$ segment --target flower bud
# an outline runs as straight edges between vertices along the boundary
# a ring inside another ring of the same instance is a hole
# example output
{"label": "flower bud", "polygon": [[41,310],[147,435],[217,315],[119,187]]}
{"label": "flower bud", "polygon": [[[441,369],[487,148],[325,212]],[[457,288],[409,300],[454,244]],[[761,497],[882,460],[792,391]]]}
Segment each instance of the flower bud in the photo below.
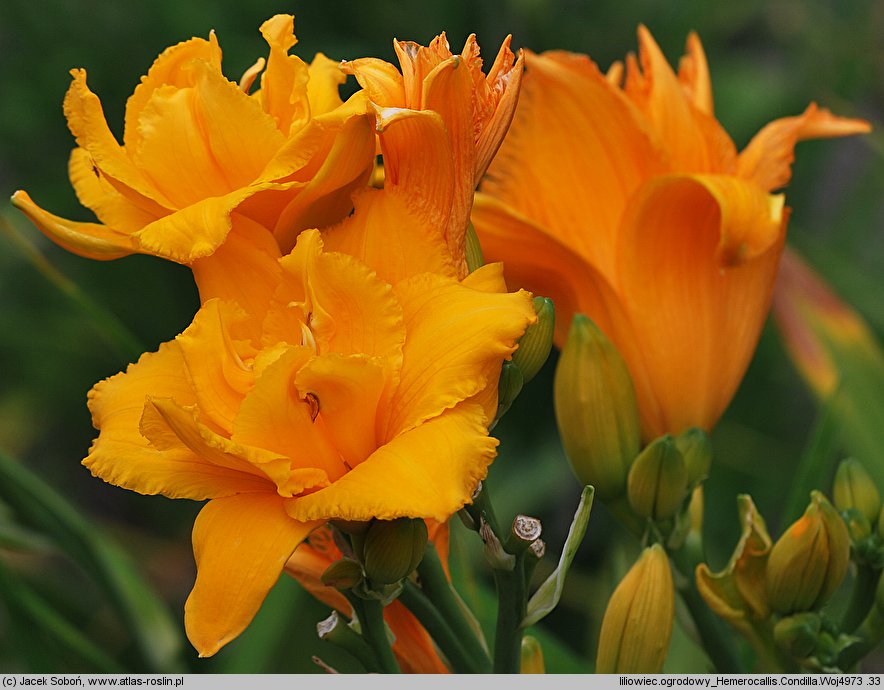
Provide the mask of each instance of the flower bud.
{"label": "flower bud", "polygon": [[853,458],[847,458],[840,463],[836,472],[833,485],[833,497],[835,505],[840,511],[855,509],[872,524],[878,517],[881,507],[881,499],[880,494],[874,482],[860,462]]}
{"label": "flower bud", "polygon": [[545,666],[542,648],[537,638],[530,635],[525,635],[521,641],[520,674],[541,674],[545,673]]}
{"label": "flower bud", "polygon": [[548,357],[552,346],[555,323],[555,316],[553,303],[551,299],[543,297],[534,297],[533,304],[538,320],[529,326],[519,341],[517,350],[513,353],[512,360],[521,371],[523,379],[523,385],[528,383],[542,368]]}
{"label": "flower bud", "polygon": [[655,520],[662,520],[673,516],[677,512],[688,493],[688,472],[683,459],[672,437],[667,434],[654,440],[638,455],[629,472],[627,483],[627,495],[630,505],[638,515]]}
{"label": "flower bud", "polygon": [[427,526],[421,518],[399,518],[394,520],[378,520],[372,523],[365,537],[364,550],[364,564],[365,572],[372,585],[385,584],[393,584],[406,577],[415,569],[422,560],[428,539]]}
{"label": "flower bud", "polygon": [[559,360],[555,375],[554,391],[556,419],[566,454],[578,479],[585,485],[592,485],[600,498],[607,500],[621,496],[625,489],[628,470],[640,447],[639,415],[634,387],[624,361],[611,342],[591,320],[582,314],[575,314],[566,343]]}
{"label": "flower bud", "polygon": [[712,447],[710,439],[704,430],[695,427],[684,431],[675,437],[675,444],[682,456],[687,469],[689,485],[693,485],[707,477],[709,473],[712,459]]}
{"label": "flower bud", "polygon": [[330,565],[321,575],[321,580],[324,585],[335,588],[339,590],[348,590],[353,588],[363,580],[364,576],[361,564],[349,558],[341,558]]}
{"label": "flower bud", "polygon": [[497,419],[503,416],[520,393],[524,384],[524,381],[522,373],[518,366],[512,361],[505,361],[501,369],[500,377],[498,383],[498,404]]}
{"label": "flower bud", "polygon": [[674,619],[674,589],[668,557],[660,545],[656,544],[645,550],[612,594],[602,622],[596,666],[596,673],[660,673],[667,655]]}
{"label": "flower bud", "polygon": [[821,620],[816,613],[806,612],[783,618],[774,626],[774,639],[778,647],[786,652],[795,659],[802,659],[811,655],[816,647],[818,637],[821,630]]}
{"label": "flower bud", "polygon": [[782,614],[813,610],[825,603],[839,586],[846,575],[850,554],[850,542],[847,528],[837,512],[820,492],[814,491],[811,495],[811,502],[802,517],[790,526],[772,548],[767,564],[766,579],[767,598],[772,608]]}

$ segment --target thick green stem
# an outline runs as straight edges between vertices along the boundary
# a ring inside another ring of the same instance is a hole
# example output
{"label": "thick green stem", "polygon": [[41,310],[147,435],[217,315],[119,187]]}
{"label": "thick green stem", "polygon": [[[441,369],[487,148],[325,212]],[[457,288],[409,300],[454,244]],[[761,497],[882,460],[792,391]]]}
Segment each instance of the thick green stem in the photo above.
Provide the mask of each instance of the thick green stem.
{"label": "thick green stem", "polygon": [[879,573],[866,564],[859,564],[850,600],[842,621],[841,630],[845,633],[851,633],[860,625],[874,604],[875,593],[878,581]]}
{"label": "thick green stem", "polygon": [[442,616],[447,625],[462,643],[478,672],[487,672],[492,664],[486,653],[484,644],[478,639],[476,631],[466,616],[459,599],[452,588],[433,543],[428,543],[424,556],[417,569],[420,580],[420,589]]}
{"label": "thick green stem", "polygon": [[491,669],[490,662],[481,650],[476,654],[470,640],[463,640],[457,636],[439,611],[416,584],[407,580],[399,599],[418,620],[428,632],[448,660],[454,673],[488,673]]}
{"label": "thick green stem", "polygon": [[681,549],[671,554],[672,562],[683,577],[679,591],[696,626],[702,643],[716,670],[723,673],[744,673],[745,671],[730,643],[724,624],[708,607],[696,587],[695,572],[697,565],[703,561],[702,545],[696,540],[688,538]]}
{"label": "thick green stem", "polygon": [[525,553],[517,557],[513,570],[494,569],[493,573],[498,595],[498,613],[494,646],[494,673],[519,674],[523,629],[521,625],[526,613],[526,590],[524,565]]}
{"label": "thick green stem", "polygon": [[382,672],[397,674],[401,672],[397,661],[393,653],[386,629],[383,616],[383,605],[380,601],[372,599],[363,599],[352,595],[349,599],[359,619],[362,635],[375,654],[379,666]]}

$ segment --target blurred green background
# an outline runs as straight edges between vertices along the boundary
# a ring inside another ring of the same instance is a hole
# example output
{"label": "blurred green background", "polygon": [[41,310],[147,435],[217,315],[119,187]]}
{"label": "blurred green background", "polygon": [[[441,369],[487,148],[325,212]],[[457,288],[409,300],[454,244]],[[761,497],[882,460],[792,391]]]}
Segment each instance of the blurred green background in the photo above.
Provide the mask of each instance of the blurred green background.
{"label": "blurred green background", "polygon": [[[24,188],[43,206],[64,217],[89,220],[67,181],[66,162],[73,143],[60,108],[72,67],[85,67],[113,131],[121,137],[125,100],[157,54],[170,45],[215,28],[224,52],[225,74],[234,80],[266,50],[257,27],[275,12],[295,13],[299,55],[307,59],[319,50],[336,59],[375,56],[393,61],[392,38],[427,42],[444,29],[455,50],[474,31],[489,60],[509,32],[516,47],[586,51],[604,68],[636,47],[636,25],[646,24],[675,65],[689,30],[698,30],[709,58],[718,117],[740,148],[770,119],[800,113],[812,99],[841,115],[867,117],[877,129],[871,136],[799,144],[787,201],[793,209],[789,240],[869,322],[880,341],[884,332],[884,136],[884,3],[873,0],[749,0],[739,3],[648,0],[522,0],[421,3],[380,0],[326,2],[216,1],[4,0],[0,7],[0,198]],[[83,671],[314,672],[313,653],[342,671],[354,668],[339,652],[315,638],[315,625],[327,612],[284,577],[247,633],[209,660],[199,660],[183,636],[182,608],[195,574],[189,533],[198,504],[141,496],[96,481],[79,464],[94,436],[84,398],[93,383],[126,367],[138,347],[151,351],[187,326],[199,303],[188,269],[140,255],[104,264],[79,258],[54,246],[5,203],[0,214],[31,249],[4,232],[0,237],[0,497],[0,671],[79,672]],[[724,564],[737,538],[735,495],[750,492],[777,537],[783,504],[818,411],[769,324],[742,388],[713,435],[717,458],[707,486],[707,533],[713,570]],[[503,443],[490,480],[499,514],[529,513],[543,518],[550,564],[554,564],[580,493],[555,436],[551,389],[555,354],[495,430]],[[591,668],[603,604],[638,548],[598,504],[561,605],[541,626],[549,671],[580,672]],[[454,525],[453,554],[460,588],[479,611],[490,615],[489,585],[472,535]],[[684,634],[676,633],[667,670],[705,672],[704,659]],[[94,312],[119,321],[136,345],[108,336]],[[851,449],[838,446],[818,485],[828,492],[834,460]],[[48,261],[61,275],[49,281],[29,251]],[[874,658],[866,668],[884,670]]]}

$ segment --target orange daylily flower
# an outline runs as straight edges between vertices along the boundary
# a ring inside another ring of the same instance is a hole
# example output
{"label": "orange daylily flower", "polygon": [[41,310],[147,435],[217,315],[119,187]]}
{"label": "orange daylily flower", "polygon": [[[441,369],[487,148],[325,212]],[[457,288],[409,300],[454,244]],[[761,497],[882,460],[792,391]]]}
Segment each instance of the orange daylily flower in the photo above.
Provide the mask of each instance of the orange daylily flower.
{"label": "orange daylily flower", "polygon": [[[329,528],[325,526],[317,529],[297,548],[285,566],[285,572],[295,578],[308,592],[327,605],[352,618],[352,606],[339,590],[322,584],[321,576],[330,565],[343,556],[335,544]],[[394,636],[393,651],[403,671],[407,673],[448,673],[448,669],[437,653],[432,639],[410,611],[397,599],[384,608],[384,617]],[[448,551],[448,525],[432,522],[428,525],[430,538],[445,563]]]}
{"label": "orange daylily flower", "polygon": [[360,520],[418,517],[443,522],[466,503],[495,455],[496,440],[487,435],[496,404],[497,372],[535,316],[528,293],[500,294],[500,272],[490,265],[461,281],[425,272],[389,285],[353,256],[324,251],[318,230],[303,231],[292,253],[277,261],[271,252],[251,254],[256,280],[242,283],[243,301],[208,299],[183,333],[119,374],[96,385],[88,397],[95,427],[101,431],[84,463],[96,477],[141,493],[210,501],[197,517],[192,539],[199,574],[184,611],[188,637],[202,656],[212,655],[246,627],[297,546],[315,529],[331,519]]}
{"label": "orange daylily flower", "polygon": [[[185,264],[204,261],[222,245],[232,231],[241,241],[259,225],[271,231],[283,253],[290,251],[301,229],[337,222],[351,211],[350,192],[366,182],[373,166],[374,138],[361,93],[342,103],[337,90],[346,78],[335,62],[319,53],[309,65],[287,51],[296,43],[291,15],[276,15],[260,27],[269,48],[268,59],[260,58],[237,85],[221,73],[221,50],[213,32],[207,41],[197,37],[169,48],[159,56],[127,102],[123,145],[119,144],[106,123],[100,101],[87,85],[85,69],[75,70],[63,105],[69,126],[78,143],[70,158],[69,175],[80,202],[93,211],[101,223],[75,222],[51,214],[34,203],[25,191],[16,192],[12,201],[52,240],[76,254],[93,259],[112,259],[135,253],[153,254]],[[261,70],[260,89],[248,93]]]}
{"label": "orange daylily flower", "polygon": [[553,297],[557,311],[557,343],[562,346],[573,312],[590,315],[619,349],[629,367],[638,395],[643,435],[646,439],[696,426],[709,430],[727,407],[747,367],[767,313],[789,216],[782,196],[770,193],[788,182],[795,143],[805,138],[842,136],[870,130],[866,121],[836,117],[813,104],[800,116],[780,119],[764,127],[740,154],[714,116],[708,66],[698,37],[691,33],[677,76],[646,29],[639,27],[639,59],[632,56],[603,74],[588,57],[559,51],[529,55],[521,99],[509,133],[479,189],[472,217],[487,257],[505,262],[508,282]]}
{"label": "orange daylily flower", "polygon": [[366,94],[374,111],[384,165],[384,190],[368,189],[354,196],[355,214],[326,234],[329,248],[363,257],[386,280],[413,272],[412,264],[434,258],[433,272],[463,278],[467,273],[464,245],[474,190],[506,134],[518,98],[524,58],[514,56],[506,39],[486,76],[482,71],[482,62],[475,36],[469,36],[461,54],[453,56],[443,33],[427,47],[404,41],[393,42],[403,72],[383,60],[368,58],[342,63],[343,70],[354,75]]}

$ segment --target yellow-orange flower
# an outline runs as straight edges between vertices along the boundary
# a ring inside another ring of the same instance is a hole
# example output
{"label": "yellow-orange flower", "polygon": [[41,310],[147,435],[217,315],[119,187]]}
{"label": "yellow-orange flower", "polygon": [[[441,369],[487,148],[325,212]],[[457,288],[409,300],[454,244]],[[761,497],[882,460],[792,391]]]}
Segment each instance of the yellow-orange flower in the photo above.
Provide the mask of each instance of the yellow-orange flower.
{"label": "yellow-orange flower", "polygon": [[[329,528],[320,526],[296,550],[285,566],[285,571],[297,580],[308,592],[327,605],[351,617],[353,608],[341,592],[322,583],[321,575],[331,564],[343,556],[335,544]],[[448,673],[448,668],[440,658],[431,637],[407,608],[398,599],[384,608],[384,617],[394,636],[393,650],[402,670],[407,673]],[[429,527],[431,540],[445,563],[448,550],[448,524],[430,523]]]}
{"label": "yellow-orange flower", "polygon": [[472,214],[486,256],[505,262],[508,282],[553,298],[557,308],[558,344],[563,344],[572,313],[581,312],[591,317],[617,346],[630,368],[638,397],[645,439],[695,426],[710,429],[728,405],[748,365],[768,309],[788,218],[782,195],[769,194],[789,181],[794,145],[803,138],[840,136],[869,130],[865,121],[838,118],[812,104],[801,116],[780,119],[764,127],[740,154],[714,116],[708,68],[699,39],[692,33],[677,76],[647,30],[639,28],[640,53],[602,74],[586,56],[562,52],[529,54],[520,102],[509,133],[483,182]]}
{"label": "yellow-orange flower", "polygon": [[100,433],[84,463],[95,476],[128,489],[177,498],[210,499],[197,518],[192,538],[199,574],[184,611],[188,636],[201,655],[211,655],[245,628],[296,547],[317,527],[330,519],[360,520],[414,517],[444,521],[465,504],[495,455],[496,440],[487,435],[496,405],[497,373],[535,314],[528,293],[501,294],[502,278],[492,265],[461,280],[423,272],[390,285],[352,256],[324,251],[318,230],[302,232],[292,253],[277,261],[271,253],[254,253],[254,280],[242,283],[242,301],[207,300],[183,334],[118,375],[97,384],[88,397],[93,420]]}
{"label": "yellow-orange flower", "polygon": [[[374,137],[361,93],[342,104],[337,90],[346,78],[335,62],[318,53],[310,65],[288,52],[295,43],[292,15],[276,15],[260,27],[269,48],[268,59],[260,58],[237,85],[221,73],[221,50],[213,32],[207,41],[197,37],[169,48],[160,55],[127,101],[123,145],[119,144],[106,123],[99,98],[87,87],[85,69],[72,70],[73,80],[65,98],[64,111],[77,144],[70,157],[69,175],[80,202],[93,211],[101,223],[75,222],[54,215],[37,206],[24,191],[16,192],[12,200],[46,235],[70,251],[89,258],[111,259],[137,252],[158,255],[187,265],[202,259],[202,272],[207,271],[206,260],[225,242],[231,230],[242,239],[258,225],[272,231],[283,253],[290,251],[300,230],[337,222],[351,211],[350,192],[367,180],[373,165]],[[261,70],[260,89],[248,93]]]}
{"label": "yellow-orange flower", "polygon": [[[475,37],[469,36],[461,54],[453,56],[443,33],[427,47],[404,41],[393,42],[403,73],[380,59],[366,58],[344,63],[344,70],[355,75],[370,101],[374,111],[384,165],[384,190],[366,190],[354,196],[355,213],[337,228],[330,229],[326,240],[329,248],[363,257],[385,279],[411,271],[410,265],[434,259],[433,271],[460,278],[466,276],[465,240],[474,190],[506,133],[516,105],[523,68],[522,54],[516,60],[506,39],[486,76]],[[392,253],[387,250],[391,243],[397,247]]]}

